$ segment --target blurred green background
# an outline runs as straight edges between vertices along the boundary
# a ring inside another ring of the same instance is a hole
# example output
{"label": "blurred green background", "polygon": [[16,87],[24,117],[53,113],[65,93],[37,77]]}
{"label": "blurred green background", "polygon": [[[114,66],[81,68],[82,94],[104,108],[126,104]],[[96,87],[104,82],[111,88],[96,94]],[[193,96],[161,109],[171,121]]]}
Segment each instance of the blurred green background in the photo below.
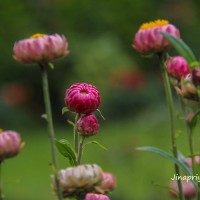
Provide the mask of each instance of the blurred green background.
{"label": "blurred green background", "polygon": [[[50,166],[49,143],[47,139],[46,124],[40,116],[44,113],[40,72],[39,67],[32,65],[28,66],[17,63],[12,57],[12,49],[15,41],[26,38],[35,33],[43,33],[50,34],[57,33],[65,35],[68,39],[70,54],[65,58],[55,62],[55,70],[49,70],[49,76],[53,114],[56,127],[56,137],[60,139],[65,137],[72,141],[72,130],[66,119],[71,116],[61,114],[65,90],[72,84],[78,82],[88,82],[98,87],[101,93],[102,103],[100,108],[107,121],[100,120],[100,133],[92,139],[99,141],[107,147],[109,151],[104,151],[92,145],[85,151],[83,163],[97,163],[106,171],[111,171],[117,178],[117,189],[110,195],[112,200],[163,200],[171,199],[166,188],[173,173],[173,166],[170,162],[149,153],[138,152],[134,149],[139,146],[157,146],[170,152],[170,140],[168,122],[168,116],[165,103],[165,97],[158,63],[156,59],[145,59],[135,52],[131,45],[135,33],[142,23],[158,19],[167,19],[178,27],[185,42],[191,46],[198,58],[200,53],[199,44],[200,27],[199,22],[200,1],[166,0],[161,1],[129,0],[120,1],[112,0],[78,0],[8,0],[0,2],[0,15],[1,21],[0,36],[0,126],[4,129],[12,129],[21,133],[26,144],[25,148],[19,156],[11,160],[6,161],[3,165],[3,178],[5,194],[8,200],[55,200],[50,185],[50,175],[52,171]],[[187,155],[188,151],[184,130],[178,140],[180,149]],[[59,155],[59,166],[64,168],[68,166],[68,162]],[[182,121],[177,120],[179,130],[185,126]],[[198,147],[199,140],[195,139]]]}

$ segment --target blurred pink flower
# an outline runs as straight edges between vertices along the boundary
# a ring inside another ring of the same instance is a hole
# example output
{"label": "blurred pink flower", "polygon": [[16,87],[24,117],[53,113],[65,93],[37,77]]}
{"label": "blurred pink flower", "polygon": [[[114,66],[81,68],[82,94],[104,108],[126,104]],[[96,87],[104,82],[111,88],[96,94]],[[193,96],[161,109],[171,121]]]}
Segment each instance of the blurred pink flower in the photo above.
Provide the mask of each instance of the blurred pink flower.
{"label": "blurred pink flower", "polygon": [[87,193],[84,200],[109,200],[111,199],[107,196],[102,194],[88,193],[88,195]]}
{"label": "blurred pink flower", "polygon": [[13,157],[17,155],[20,151],[23,148],[24,144],[21,139],[20,135],[16,132],[11,130],[5,130],[7,131],[0,132],[0,162],[1,162],[5,159]]}
{"label": "blurred pink flower", "polygon": [[162,52],[171,48],[172,46],[170,42],[162,35],[161,36],[160,32],[165,32],[170,34],[175,37],[180,38],[180,34],[179,31],[174,25],[170,24],[169,23],[167,20],[155,20],[155,21],[147,23],[142,24],[140,28],[136,34],[133,40],[133,48],[140,53],[144,54],[148,54]]}
{"label": "blurred pink flower", "polygon": [[[196,191],[194,186],[192,182],[190,181],[183,180],[181,181],[183,193],[186,199],[187,198],[192,198],[196,196]],[[177,197],[179,192],[178,193],[178,188],[177,181],[171,181],[170,186],[170,190],[171,188],[170,194],[175,197]]]}
{"label": "blurred pink flower", "polygon": [[110,173],[108,172],[104,172],[103,174],[103,178],[101,188],[106,191],[108,191],[113,190],[116,186],[116,180],[114,176]]}
{"label": "blurred pink flower", "polygon": [[[191,167],[192,167],[192,158],[191,157],[187,157],[186,159],[185,157],[185,160],[188,166]],[[200,165],[200,156],[195,156],[194,158],[195,164]]]}
{"label": "blurred pink flower", "polygon": [[184,77],[190,73],[190,69],[188,64],[184,57],[180,56],[174,56],[176,57],[169,58],[167,59],[166,64],[166,69],[169,75],[173,77],[179,79],[177,80],[181,80],[182,77]]}
{"label": "blurred pink flower", "polygon": [[15,83],[8,83],[4,85],[3,86],[1,89],[1,95],[4,102],[6,104],[10,106],[16,106],[24,104],[28,99],[29,97],[28,89],[22,84],[18,83],[13,82]]}
{"label": "blurred pink flower", "polygon": [[99,127],[98,121],[95,115],[91,114],[88,114],[83,116],[78,120],[77,124],[78,132],[79,130],[82,134],[83,135],[87,137],[95,135],[98,131]]}
{"label": "blurred pink flower", "polygon": [[77,113],[87,114],[92,112],[96,110],[99,107],[100,103],[100,96],[99,92],[96,87],[90,84],[84,83],[75,83],[77,84],[73,84],[70,88],[66,90],[65,98],[65,102],[69,109]]}
{"label": "blurred pink flower", "polygon": [[50,35],[40,34],[35,34],[29,38],[21,40],[15,43],[13,48],[13,52],[15,60],[24,64],[43,63],[47,63],[54,60],[65,56],[69,53],[68,48],[68,43],[65,37],[65,36],[57,34]]}

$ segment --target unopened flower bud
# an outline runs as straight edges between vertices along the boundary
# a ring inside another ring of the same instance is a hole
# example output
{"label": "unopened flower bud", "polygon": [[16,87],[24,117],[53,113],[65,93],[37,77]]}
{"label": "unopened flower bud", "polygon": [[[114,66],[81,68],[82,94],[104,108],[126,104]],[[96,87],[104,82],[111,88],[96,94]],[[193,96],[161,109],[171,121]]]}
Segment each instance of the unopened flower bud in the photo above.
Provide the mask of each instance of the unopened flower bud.
{"label": "unopened flower bud", "polygon": [[17,155],[20,151],[23,148],[24,144],[21,139],[20,135],[16,132],[11,130],[7,130],[0,133],[0,162],[4,160],[5,159],[13,157]]}
{"label": "unopened flower bud", "polygon": [[68,89],[67,90],[65,96],[65,102],[69,109],[74,112],[79,113],[86,114],[90,113],[94,111],[99,107],[100,103],[100,96],[99,92],[96,87],[90,84],[84,83],[77,83],[73,85]]}
{"label": "unopened flower bud", "polygon": [[88,193],[88,195],[87,193],[84,200],[109,200],[111,199],[107,196],[102,194]]}
{"label": "unopened flower bud", "polygon": [[[191,181],[182,180],[181,182],[182,186],[183,196],[184,194],[185,198],[192,198],[196,196],[196,192],[195,187]],[[170,185],[170,190],[171,188],[170,194],[175,197],[177,197],[179,193],[178,185],[177,184],[177,180],[176,182],[175,180],[171,182]]]}
{"label": "unopened flower bud", "polygon": [[192,82],[192,76],[193,75],[189,74],[181,80],[181,82],[180,87],[175,87],[176,90],[178,94],[179,94],[185,98],[190,100],[197,101],[199,100],[197,93],[196,87],[195,86]]}
{"label": "unopened flower bud", "polygon": [[45,63],[47,63],[54,60],[65,56],[69,53],[68,49],[68,45],[67,41],[65,37],[57,34],[50,35],[40,34],[35,34],[29,38],[21,40],[15,43],[14,46],[13,51],[15,60],[24,64]]}
{"label": "unopened flower bud", "polygon": [[84,116],[79,119],[77,123],[77,127],[78,131],[79,131],[83,134],[82,135],[87,137],[95,135],[98,131],[99,127],[98,121],[95,115],[93,114],[88,114]]}
{"label": "unopened flower bud", "polygon": [[[62,193],[64,198],[67,197],[72,197],[82,195],[83,193],[92,192],[103,193],[103,191],[100,186],[101,186],[102,178],[102,170],[98,165],[94,164],[88,164],[84,165],[80,165],[75,167],[70,167],[59,171],[58,175],[59,177]],[[55,182],[55,178],[56,177],[52,176],[53,184],[53,188],[56,193],[58,191],[57,190]]]}
{"label": "unopened flower bud", "polygon": [[108,172],[104,172],[103,175],[102,183],[101,188],[106,191],[108,191],[113,190],[116,186],[116,180],[114,176],[110,173]]}
{"label": "unopened flower bud", "polygon": [[190,73],[190,69],[188,64],[184,57],[180,56],[176,56],[172,58],[168,58],[166,62],[166,69],[169,75],[173,77],[179,79],[177,80],[181,80],[182,77],[184,77]]}
{"label": "unopened flower bud", "polygon": [[200,68],[194,68],[192,71],[192,80],[195,85],[200,86]]}

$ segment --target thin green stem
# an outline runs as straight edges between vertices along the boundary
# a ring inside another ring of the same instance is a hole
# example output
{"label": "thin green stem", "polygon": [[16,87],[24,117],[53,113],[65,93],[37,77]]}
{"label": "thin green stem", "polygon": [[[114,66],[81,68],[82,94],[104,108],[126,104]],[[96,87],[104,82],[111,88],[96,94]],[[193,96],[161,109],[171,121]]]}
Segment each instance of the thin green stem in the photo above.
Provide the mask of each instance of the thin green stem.
{"label": "thin green stem", "polygon": [[63,199],[59,180],[58,175],[58,166],[56,156],[56,149],[54,141],[55,137],[53,122],[52,115],[50,99],[49,90],[48,79],[47,70],[48,64],[44,64],[44,65],[41,64],[40,66],[42,75],[43,91],[44,100],[45,108],[46,115],[45,116],[47,122],[48,130],[48,135],[50,143],[51,153],[52,159],[52,163],[55,169],[55,181],[58,194],[58,199],[61,200]]}
{"label": "thin green stem", "polygon": [[82,163],[81,162],[82,155],[83,147],[84,142],[85,138],[83,135],[80,140],[79,148],[78,155],[78,164]]}
{"label": "thin green stem", "polygon": [[74,145],[75,151],[77,154],[78,156],[79,148],[79,134],[77,128],[77,122],[80,116],[81,115],[77,113],[75,117],[74,129],[73,133],[74,131]]}
{"label": "thin green stem", "polygon": [[[164,60],[164,56],[163,54],[159,54],[159,56],[161,68],[164,84],[166,95],[167,102],[169,114],[170,120],[170,125],[171,139],[172,151],[175,158],[178,158],[178,152],[176,144],[175,124],[174,121],[174,109],[173,98],[171,89],[169,80],[165,67]],[[184,200],[184,196],[182,190],[181,180],[178,179],[177,181],[179,192],[179,198],[180,200]],[[175,164],[174,165],[175,172],[179,177],[180,175],[180,171],[179,167]]]}
{"label": "thin green stem", "polygon": [[3,192],[2,189],[2,162],[0,162],[0,200],[3,200],[4,198]]}

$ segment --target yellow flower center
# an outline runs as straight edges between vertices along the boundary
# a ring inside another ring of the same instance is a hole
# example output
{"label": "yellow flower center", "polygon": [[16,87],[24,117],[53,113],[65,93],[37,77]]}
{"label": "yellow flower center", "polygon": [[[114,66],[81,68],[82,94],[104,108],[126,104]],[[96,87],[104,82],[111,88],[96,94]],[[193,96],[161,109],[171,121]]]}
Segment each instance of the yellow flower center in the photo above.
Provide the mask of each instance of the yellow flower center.
{"label": "yellow flower center", "polygon": [[169,24],[169,21],[167,20],[161,20],[160,19],[146,23],[142,24],[140,27],[140,29],[147,29],[156,27],[161,26],[163,26]]}
{"label": "yellow flower center", "polygon": [[0,132],[1,134],[4,130],[0,128]]}
{"label": "yellow flower center", "polygon": [[29,37],[32,39],[40,37],[44,37],[46,34],[37,33],[31,36]]}

